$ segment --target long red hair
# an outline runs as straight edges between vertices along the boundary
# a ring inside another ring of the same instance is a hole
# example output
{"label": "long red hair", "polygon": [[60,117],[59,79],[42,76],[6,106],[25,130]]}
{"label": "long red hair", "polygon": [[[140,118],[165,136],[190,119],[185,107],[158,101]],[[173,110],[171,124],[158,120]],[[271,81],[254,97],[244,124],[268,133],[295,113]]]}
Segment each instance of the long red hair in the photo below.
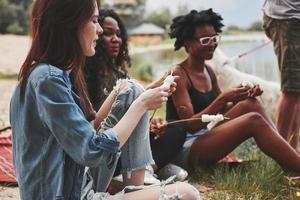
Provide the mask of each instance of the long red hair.
{"label": "long red hair", "polygon": [[87,93],[85,81],[83,77],[82,68],[85,58],[80,45],[78,35],[80,27],[86,23],[94,13],[96,2],[99,4],[100,2],[96,0],[35,0],[33,3],[32,12],[30,22],[30,30],[32,41],[31,47],[19,73],[21,102],[23,101],[27,82],[31,71],[37,63],[47,63],[57,67],[63,70],[72,70],[72,75],[74,75],[74,85],[76,92],[80,97],[80,104],[86,116],[90,120],[94,118],[95,113],[91,106]]}

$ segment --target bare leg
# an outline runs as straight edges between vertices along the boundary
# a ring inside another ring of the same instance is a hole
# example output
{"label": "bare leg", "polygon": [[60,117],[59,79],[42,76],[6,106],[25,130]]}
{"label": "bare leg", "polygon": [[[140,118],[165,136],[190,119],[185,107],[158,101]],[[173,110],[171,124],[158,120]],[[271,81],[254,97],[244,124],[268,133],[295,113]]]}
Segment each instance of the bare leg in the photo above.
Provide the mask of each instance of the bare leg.
{"label": "bare leg", "polygon": [[300,116],[300,94],[292,93],[282,93],[282,94],[279,100],[277,109],[276,118],[276,125],[283,138],[290,143],[292,147],[298,150],[299,146]]}
{"label": "bare leg", "polygon": [[[183,196],[179,199],[186,200],[200,200],[200,197],[198,192],[195,188],[188,184],[187,183],[177,182],[177,183],[165,186],[165,194],[169,196],[178,192],[179,196]],[[135,192],[127,193],[123,196],[122,200],[142,200],[140,199],[147,200],[156,200],[160,199],[159,197],[160,191],[160,187],[150,187],[152,188],[145,189]]]}
{"label": "bare leg", "polygon": [[265,112],[264,108],[261,105],[256,99],[249,99],[251,98],[247,99],[238,103],[225,113],[226,117],[228,117],[231,119],[235,118],[250,112],[256,112],[263,116],[266,121],[275,129],[276,129],[274,124],[270,118],[269,118]]}
{"label": "bare leg", "polygon": [[300,156],[271,126],[259,113],[248,113],[220,125],[211,130],[209,133],[199,137],[192,145],[189,159],[190,161],[197,160],[214,163],[236,148],[241,143],[251,137],[254,138],[259,148],[266,154],[271,157],[281,165],[283,169],[300,174]]}

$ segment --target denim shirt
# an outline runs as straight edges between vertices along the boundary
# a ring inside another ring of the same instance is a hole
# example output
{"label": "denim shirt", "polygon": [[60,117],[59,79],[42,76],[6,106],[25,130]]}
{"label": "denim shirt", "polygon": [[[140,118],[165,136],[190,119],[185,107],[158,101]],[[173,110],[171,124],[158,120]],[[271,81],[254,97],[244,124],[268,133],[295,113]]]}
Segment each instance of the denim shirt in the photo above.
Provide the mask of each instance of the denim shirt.
{"label": "denim shirt", "polygon": [[19,186],[21,199],[28,200],[53,200],[61,196],[66,200],[75,200],[80,199],[81,187],[84,170],[84,166],[97,167],[114,165],[120,154],[118,138],[113,129],[109,129],[98,135],[93,127],[86,119],[79,105],[79,98],[72,89],[72,86],[67,72],[53,66],[46,64],[38,64],[31,73],[26,86],[24,102],[20,104],[19,85],[15,90],[11,100],[10,113],[10,120],[12,128],[13,142],[13,159]]}

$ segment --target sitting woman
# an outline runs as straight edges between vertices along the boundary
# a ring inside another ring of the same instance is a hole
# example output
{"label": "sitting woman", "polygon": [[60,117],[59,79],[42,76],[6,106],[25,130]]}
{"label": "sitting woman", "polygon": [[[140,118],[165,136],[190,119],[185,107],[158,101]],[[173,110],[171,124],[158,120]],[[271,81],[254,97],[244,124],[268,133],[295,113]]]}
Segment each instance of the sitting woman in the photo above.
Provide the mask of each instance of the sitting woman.
{"label": "sitting woman", "polygon": [[[97,113],[96,119],[105,112],[109,112],[110,119],[116,120],[114,127],[97,132],[90,122],[96,117],[87,96],[84,79],[82,75],[81,66],[86,56],[92,56],[95,52],[96,40],[103,31],[98,22],[98,4],[96,0],[74,0],[70,1],[52,0],[35,0],[33,3],[31,20],[32,34],[32,43],[27,57],[21,68],[19,76],[20,82],[13,94],[10,106],[10,119],[13,137],[13,157],[21,199],[25,200],[56,199],[72,200],[87,199],[101,200],[120,199],[136,200],[145,199],[171,199],[163,196],[172,195],[184,199],[200,199],[199,194],[190,185],[183,183],[169,185],[164,188],[154,187],[129,193],[124,192],[113,196],[107,193],[95,193],[89,187],[93,182],[83,176],[85,166],[93,167],[97,166],[106,172],[102,182],[104,191],[111,178],[120,154],[120,149],[128,140],[133,140],[137,146],[130,146],[139,150],[136,159],[129,148],[125,155],[133,156],[128,169],[131,174],[128,180],[137,183],[143,181],[143,169],[152,159],[149,141],[143,138],[148,138],[148,122],[147,110],[156,109],[167,99],[168,92],[162,87],[158,87],[145,91],[137,84],[130,82],[124,82],[119,84],[114,93],[109,96],[107,101],[115,101],[114,105],[110,108],[105,107]],[[139,127],[141,131],[136,135],[133,131],[135,127]]]}
{"label": "sitting woman", "polygon": [[[92,105],[95,110],[98,110],[108,95],[113,89],[118,79],[122,79],[129,78],[127,70],[131,65],[128,49],[128,41],[127,32],[123,23],[119,16],[112,10],[107,9],[102,9],[99,13],[99,22],[103,29],[103,33],[97,42],[96,51],[94,56],[87,58],[84,71],[88,88],[88,92]],[[164,134],[159,139],[155,139],[155,134],[150,134],[151,147],[155,163],[154,167],[156,172],[157,171],[165,166],[169,170],[161,170],[160,172],[161,178],[166,179],[168,176],[176,174],[178,179],[181,180],[187,176],[187,172],[180,168],[170,164],[166,166],[175,156],[181,148],[185,140],[185,130],[180,126],[175,126],[166,129]],[[121,170],[124,178],[126,166],[126,158],[121,156],[121,162],[118,166]],[[156,87],[162,84],[166,74],[161,79],[152,83],[147,87],[148,89]],[[170,145],[174,146],[170,151],[162,150],[163,147],[162,142],[167,139]],[[91,172],[96,181],[101,180],[100,175],[97,175],[99,169],[92,169]],[[152,183],[157,181],[147,173],[146,183]],[[101,125],[100,120],[96,120],[95,126]],[[169,136],[176,139],[170,143]],[[98,189],[101,184],[95,184]],[[116,174],[118,174],[120,170],[117,170]]]}
{"label": "sitting woman", "polygon": [[[181,76],[177,83],[177,88],[167,103],[167,120],[194,119],[186,122],[186,130],[188,134],[182,150],[175,161],[179,165],[186,167],[190,162],[197,161],[211,163],[215,163],[232,151],[239,145],[246,140],[253,137],[260,149],[266,154],[274,159],[284,170],[293,174],[300,175],[300,156],[280,135],[272,122],[266,115],[263,109],[255,97],[261,95],[262,91],[258,85],[251,87],[242,85],[225,92],[220,90],[216,76],[212,68],[205,63],[206,60],[212,59],[220,38],[219,34],[223,25],[221,16],[209,9],[198,12],[194,10],[185,15],[174,18],[170,28],[170,37],[175,39],[175,51],[183,47],[188,54],[187,58],[174,67],[174,75]],[[201,118],[203,114],[207,114],[214,115],[219,113],[229,118],[217,124],[217,126],[211,129],[207,129],[207,123],[202,122]]]}

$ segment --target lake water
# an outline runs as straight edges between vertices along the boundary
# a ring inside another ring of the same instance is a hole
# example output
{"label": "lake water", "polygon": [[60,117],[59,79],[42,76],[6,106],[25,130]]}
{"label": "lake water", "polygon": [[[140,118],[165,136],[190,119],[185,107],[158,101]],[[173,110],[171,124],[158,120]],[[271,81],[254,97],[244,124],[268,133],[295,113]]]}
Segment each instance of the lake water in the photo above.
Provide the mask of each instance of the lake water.
{"label": "lake water", "polygon": [[[273,50],[273,45],[274,44],[270,43],[264,47],[252,52],[247,55],[236,60],[230,64],[241,71],[258,76],[266,80],[272,81],[279,82],[279,72],[277,63],[277,59]],[[232,43],[220,45],[220,49],[224,52],[224,54],[230,58],[239,55],[257,47],[263,43],[261,42],[244,42],[242,43]]]}
{"label": "lake water", "polygon": [[[249,54],[245,56],[235,60],[230,63],[230,65],[240,70],[240,71],[258,76],[266,80],[272,81],[279,82],[279,74],[276,57],[274,53],[272,43],[269,43],[268,45]],[[172,50],[162,50],[160,51],[153,51],[144,53],[136,54],[132,57],[133,67],[135,71],[148,71],[151,67],[154,77],[160,76],[164,71],[182,60],[187,56],[183,50],[176,52]],[[250,42],[240,42],[228,43],[220,44],[219,47],[226,56],[230,58],[239,55],[259,46],[264,42],[260,41],[252,41]],[[215,60],[219,58],[214,57]]]}

